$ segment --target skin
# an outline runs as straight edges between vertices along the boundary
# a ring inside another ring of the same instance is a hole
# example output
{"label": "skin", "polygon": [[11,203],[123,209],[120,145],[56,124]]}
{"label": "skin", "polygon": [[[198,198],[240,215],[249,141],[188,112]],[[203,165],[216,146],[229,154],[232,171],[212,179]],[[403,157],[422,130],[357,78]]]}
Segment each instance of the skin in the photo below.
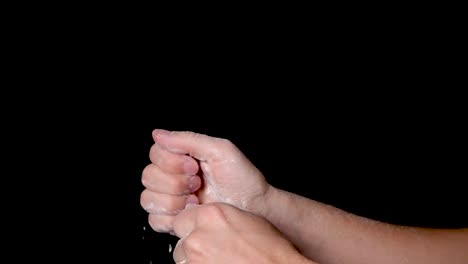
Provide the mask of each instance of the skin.
{"label": "skin", "polygon": [[[141,195],[141,204],[149,213],[149,223],[155,231],[172,233],[182,237],[174,227],[180,215],[184,215],[186,204],[199,204],[206,205],[223,203],[239,209],[234,215],[251,213],[267,220],[272,224],[308,258],[319,263],[463,263],[468,263],[468,229],[428,229],[412,227],[396,226],[357,216],[328,205],[278,189],[268,184],[262,174],[241,152],[237,147],[228,140],[190,132],[171,132],[158,129],[152,132],[155,142],[150,151],[151,164],[144,169],[141,180],[146,188]],[[220,251],[213,254],[221,258],[219,263],[235,263],[240,260],[237,255],[222,249],[233,245],[220,246],[228,241],[210,236],[209,228],[197,227],[197,234],[205,233],[203,243]],[[245,251],[236,252],[240,255],[250,254],[252,262],[259,258],[259,254],[268,254],[272,251]],[[248,228],[253,221],[244,221],[246,226],[231,220],[228,229]],[[283,249],[285,255],[291,254],[287,247],[268,245],[276,252]],[[271,240],[271,244],[282,244],[273,238],[276,234],[270,233],[263,240]],[[242,240],[242,233],[231,232],[232,240]],[[296,251],[297,258],[290,258],[289,263],[301,263],[300,254]],[[200,210],[196,215],[203,215],[204,210]],[[227,220],[232,215],[226,214]],[[262,222],[267,226],[269,222]]]}
{"label": "skin", "polygon": [[294,246],[282,236],[276,228],[264,219],[247,212],[243,211],[225,203],[212,203],[199,206],[188,206],[176,216],[173,225],[175,233],[180,239],[174,250],[174,259],[176,263],[206,264],[231,263],[247,263],[270,264],[297,263],[310,264],[314,263],[298,253]]}

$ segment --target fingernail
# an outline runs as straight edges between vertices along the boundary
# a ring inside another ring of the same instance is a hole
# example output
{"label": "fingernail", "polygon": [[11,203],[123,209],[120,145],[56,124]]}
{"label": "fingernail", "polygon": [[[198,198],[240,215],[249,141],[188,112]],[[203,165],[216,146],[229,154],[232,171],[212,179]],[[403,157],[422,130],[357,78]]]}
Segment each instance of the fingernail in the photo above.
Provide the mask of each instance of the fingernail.
{"label": "fingernail", "polygon": [[172,133],[170,131],[161,129],[156,129],[155,131],[154,129],[155,137],[155,138],[159,138],[168,136]]}
{"label": "fingernail", "polygon": [[200,206],[199,205],[191,203],[187,204],[186,203],[185,209],[189,209],[192,208]]}
{"label": "fingernail", "polygon": [[197,196],[193,195],[191,195],[187,198],[186,202],[186,206],[188,204],[199,204],[199,198],[198,200]]}
{"label": "fingernail", "polygon": [[192,193],[193,192],[199,189],[201,184],[201,181],[199,177],[197,176],[191,176],[188,181],[189,189]]}

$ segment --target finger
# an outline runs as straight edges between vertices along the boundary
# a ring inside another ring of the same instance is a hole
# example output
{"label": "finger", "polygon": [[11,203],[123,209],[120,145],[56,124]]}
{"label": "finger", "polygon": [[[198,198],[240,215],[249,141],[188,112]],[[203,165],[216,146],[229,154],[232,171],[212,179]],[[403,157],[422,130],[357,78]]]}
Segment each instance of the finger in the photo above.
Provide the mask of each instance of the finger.
{"label": "finger", "polygon": [[152,229],[157,232],[164,233],[168,233],[173,232],[173,224],[175,217],[173,216],[167,215],[149,214],[148,218],[148,222]]}
{"label": "finger", "polygon": [[191,176],[176,174],[171,174],[167,173],[162,170],[157,166],[152,163],[144,168],[142,175],[142,184],[148,189],[154,192],[157,192],[175,195],[179,195],[193,193],[201,187],[201,180],[199,176]]}
{"label": "finger", "polygon": [[173,258],[176,264],[180,264],[187,263],[187,258],[184,250],[182,245],[184,240],[184,238],[181,238],[177,243],[174,250],[173,254]]}
{"label": "finger", "polygon": [[153,130],[153,137],[155,141],[164,148],[172,153],[187,154],[199,160],[204,161],[219,157],[222,154],[223,144],[230,142],[224,139],[212,137],[205,135],[186,131],[182,132],[176,131],[171,132],[166,130],[158,129]]}
{"label": "finger", "polygon": [[142,192],[140,199],[140,203],[143,208],[148,212],[153,214],[170,215],[175,215],[185,208],[186,204],[198,204],[199,202],[197,196],[193,195],[194,194],[188,195],[178,196],[160,193],[153,192],[147,189]]}
{"label": "finger", "polygon": [[200,206],[195,205],[191,204],[188,204],[185,209],[180,212],[174,219],[173,226],[175,235],[179,237],[179,238],[183,238],[190,234],[195,228],[197,223],[197,219],[198,211],[199,208],[203,208]]}
{"label": "finger", "polygon": [[169,173],[179,174],[194,175],[199,171],[198,163],[192,157],[182,154],[177,154],[170,152],[162,147],[158,144],[153,144],[150,150],[150,158],[151,162],[155,164],[163,170]]}

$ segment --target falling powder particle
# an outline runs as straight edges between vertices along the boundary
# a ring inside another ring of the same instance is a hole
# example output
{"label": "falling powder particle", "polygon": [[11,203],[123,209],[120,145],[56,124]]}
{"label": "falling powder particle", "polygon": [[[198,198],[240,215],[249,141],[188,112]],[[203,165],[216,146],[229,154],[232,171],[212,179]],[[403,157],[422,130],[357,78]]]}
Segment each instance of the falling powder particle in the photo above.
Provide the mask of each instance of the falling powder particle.
{"label": "falling powder particle", "polygon": [[173,252],[172,251],[172,246],[173,245],[169,244],[169,253]]}
{"label": "falling powder particle", "polygon": [[146,230],[146,226],[143,226],[143,230],[145,231]]}

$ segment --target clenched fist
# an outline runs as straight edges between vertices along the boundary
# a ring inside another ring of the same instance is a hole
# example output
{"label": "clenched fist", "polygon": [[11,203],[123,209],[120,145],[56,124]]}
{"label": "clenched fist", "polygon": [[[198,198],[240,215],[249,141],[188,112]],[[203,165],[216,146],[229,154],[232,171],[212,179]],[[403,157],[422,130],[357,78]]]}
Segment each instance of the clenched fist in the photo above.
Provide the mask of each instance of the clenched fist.
{"label": "clenched fist", "polygon": [[241,209],[253,212],[260,210],[257,206],[263,198],[269,187],[262,174],[243,154],[235,145],[228,140],[190,132],[171,132],[164,130],[157,129],[152,132],[155,143],[151,148],[150,153],[151,163],[143,170],[142,179],[143,184],[146,188],[141,195],[141,204],[144,209],[149,212],[149,223],[156,232],[172,232],[174,217],[188,204],[204,204],[216,202],[227,203]]}
{"label": "clenched fist", "polygon": [[174,228],[175,233],[180,239],[174,251],[174,259],[176,263],[199,264],[214,264],[223,263],[242,264],[246,263],[269,264],[312,264],[313,262],[307,259],[298,252],[291,242],[285,239],[277,229],[267,221],[257,216],[223,203],[212,203],[207,205],[197,206],[190,206],[175,217]]}

